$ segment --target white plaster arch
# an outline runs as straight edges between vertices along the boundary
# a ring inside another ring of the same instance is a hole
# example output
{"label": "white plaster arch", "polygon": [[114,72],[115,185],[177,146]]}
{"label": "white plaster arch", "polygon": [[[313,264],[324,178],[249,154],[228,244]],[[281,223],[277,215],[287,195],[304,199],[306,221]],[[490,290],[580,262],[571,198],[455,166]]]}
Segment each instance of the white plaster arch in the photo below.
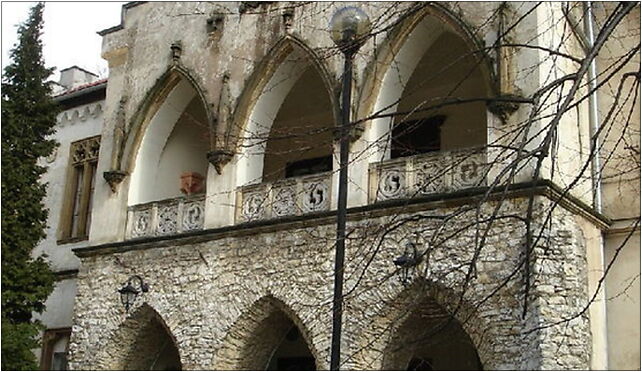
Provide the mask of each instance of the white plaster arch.
{"label": "white plaster arch", "polygon": [[[453,26],[436,15],[426,14],[421,19],[404,37],[398,47],[393,46],[394,42],[389,43],[386,51],[380,55],[375,63],[381,64],[385,70],[378,82],[371,82],[378,87],[367,85],[368,90],[374,88],[376,95],[367,115],[383,115],[392,114],[398,111],[400,101],[406,87],[420,62],[426,55],[438,39],[445,34],[451,34],[463,39],[466,44],[470,45]],[[363,137],[367,151],[367,162],[377,162],[390,158],[390,133],[395,120],[394,116],[377,118],[367,123]],[[483,79],[483,68],[480,64],[479,71]],[[491,120],[491,115],[486,115],[486,121]],[[368,99],[366,95],[362,94],[362,99]],[[487,123],[487,129],[491,127],[491,123]]]}
{"label": "white plaster arch", "polygon": [[197,93],[188,81],[182,78],[169,94],[155,114],[147,127],[136,155],[129,188],[128,199],[128,206],[153,201],[153,184],[163,150],[172,131],[177,121],[185,109]]}
{"label": "white plaster arch", "polygon": [[241,145],[236,157],[237,170],[236,179],[237,186],[242,186],[260,183],[262,179],[264,154],[272,125],[286,97],[292,88],[308,67],[312,66],[304,52],[299,48],[293,48],[293,50],[279,66],[265,85],[251,111],[247,121],[241,133]]}
{"label": "white plaster arch", "polygon": [[[444,23],[428,14],[410,33],[400,49],[393,57],[380,84],[379,92],[372,111],[380,115],[391,114],[395,112],[406,85],[420,60],[442,33],[447,31]],[[373,119],[365,128],[364,137],[368,150],[368,162],[377,162],[389,156],[390,149],[387,145],[388,138],[387,133],[389,133],[394,121],[395,116]]]}

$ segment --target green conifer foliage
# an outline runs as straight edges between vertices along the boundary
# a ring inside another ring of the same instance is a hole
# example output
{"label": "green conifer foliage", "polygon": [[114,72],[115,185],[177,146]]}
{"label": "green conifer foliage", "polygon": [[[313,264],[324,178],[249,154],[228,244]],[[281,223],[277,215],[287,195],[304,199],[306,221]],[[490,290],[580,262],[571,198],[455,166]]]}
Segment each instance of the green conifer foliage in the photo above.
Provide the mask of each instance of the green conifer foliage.
{"label": "green conifer foliage", "polygon": [[53,289],[53,275],[44,257],[32,258],[32,250],[45,235],[47,215],[43,202],[47,186],[40,183],[40,177],[47,169],[38,164],[38,159],[50,155],[57,144],[48,137],[53,134],[58,109],[51,97],[51,88],[46,81],[53,71],[45,68],[40,37],[42,32],[44,3],[39,3],[31,9],[29,19],[18,28],[19,41],[11,52],[12,63],[5,68],[2,83],[1,129],[2,203],[2,234],[1,238],[2,260],[2,369],[37,369],[35,358],[31,350],[37,343],[39,324],[31,320],[32,312],[43,312],[44,302]]}

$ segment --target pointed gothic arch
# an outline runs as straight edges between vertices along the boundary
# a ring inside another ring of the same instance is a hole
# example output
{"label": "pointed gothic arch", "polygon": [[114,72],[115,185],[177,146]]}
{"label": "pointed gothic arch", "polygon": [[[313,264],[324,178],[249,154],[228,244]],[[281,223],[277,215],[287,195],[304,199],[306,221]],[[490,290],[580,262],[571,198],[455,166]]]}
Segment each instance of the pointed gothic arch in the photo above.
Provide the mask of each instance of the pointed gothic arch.
{"label": "pointed gothic arch", "polygon": [[339,113],[335,95],[336,85],[327,65],[309,45],[300,37],[295,34],[288,34],[276,42],[268,51],[245,84],[234,111],[231,127],[226,130],[229,143],[219,143],[220,146],[229,146],[235,149],[240,143],[240,134],[247,124],[250,115],[257,101],[264,92],[265,88],[289,55],[295,52],[301,52],[300,56],[305,58],[308,63],[315,68],[322,80],[334,107],[335,122],[338,122]]}
{"label": "pointed gothic arch", "polygon": [[210,148],[214,142],[215,117],[208,102],[206,91],[194,75],[185,67],[180,64],[174,64],[167,69],[156,81],[154,85],[146,94],[133,115],[120,143],[116,145],[116,158],[113,165],[116,169],[131,173],[135,165],[136,157],[143,138],[152,120],[180,82],[186,82],[194,91],[201,103],[205,113],[210,134]]}
{"label": "pointed gothic arch", "polygon": [[[228,331],[214,357],[213,363],[211,368],[215,370],[256,370],[277,369],[278,365],[274,359],[279,356],[279,351],[284,343],[294,334],[300,337],[297,353],[294,357],[300,359],[307,359],[308,366],[311,361],[316,369],[322,369],[323,366],[318,351],[312,341],[311,335],[308,328],[292,309],[282,301],[268,294],[255,302],[245,311],[241,314]],[[301,346],[308,350],[301,351]]]}
{"label": "pointed gothic arch", "polygon": [[333,127],[338,123],[339,113],[333,80],[325,64],[304,41],[294,35],[287,35],[274,45],[263,59],[248,81],[237,106],[231,128],[227,135],[229,139],[228,143],[237,149],[236,153],[239,161],[237,180],[237,185],[243,185],[261,182],[263,171],[263,157],[266,147],[266,142],[280,108],[299,79],[309,71],[318,77],[324,91],[324,96],[327,100]]}
{"label": "pointed gothic arch", "polygon": [[[457,293],[434,282],[418,279],[406,288],[398,289],[394,294],[382,295],[389,300],[381,303],[376,316],[370,319],[368,324],[361,327],[363,331],[356,343],[359,348],[355,354],[355,369],[399,370],[425,368],[440,369],[482,369],[489,357],[490,350],[489,341],[490,325],[482,318],[471,304],[461,300]],[[444,354],[450,349],[460,353],[452,361],[441,359],[452,357]]]}
{"label": "pointed gothic arch", "polygon": [[[458,59],[459,62],[471,60],[479,80],[478,92],[486,99],[496,95],[496,79],[491,58],[485,51],[483,42],[462,19],[440,4],[430,4],[418,10],[411,10],[409,16],[392,30],[378,49],[375,57],[366,68],[365,79],[359,94],[359,117],[393,114],[405,110],[411,112],[407,107],[398,107],[405,97],[407,87],[417,83],[416,75],[418,66],[425,64],[427,52],[435,52],[431,48],[440,42],[447,45],[454,40],[461,50],[465,51],[466,55]],[[371,146],[369,161],[380,161],[390,156],[390,140],[388,134],[398,117],[374,118],[367,123],[364,139],[369,143],[378,143],[380,146]],[[432,73],[439,78],[441,73],[447,72],[448,64],[441,71]],[[419,113],[411,113],[406,119],[418,119]],[[439,116],[443,113],[431,112],[433,116]],[[443,37],[451,37],[447,42],[442,41]],[[427,116],[419,119],[431,119]]]}
{"label": "pointed gothic arch", "polygon": [[104,370],[182,370],[182,363],[177,341],[164,319],[150,304],[144,303],[125,319],[111,335],[104,348],[98,351],[96,357],[96,368]]}
{"label": "pointed gothic arch", "polygon": [[[206,178],[209,165],[206,156],[212,145],[213,115],[205,98],[205,92],[187,70],[179,65],[174,65],[162,76],[148,93],[134,116],[129,133],[124,144],[125,151],[122,166],[131,176],[128,193],[128,204],[132,205],[179,196],[179,177],[182,172],[196,172]],[[151,189],[150,184],[156,185]],[[178,164],[179,157],[182,161]]]}

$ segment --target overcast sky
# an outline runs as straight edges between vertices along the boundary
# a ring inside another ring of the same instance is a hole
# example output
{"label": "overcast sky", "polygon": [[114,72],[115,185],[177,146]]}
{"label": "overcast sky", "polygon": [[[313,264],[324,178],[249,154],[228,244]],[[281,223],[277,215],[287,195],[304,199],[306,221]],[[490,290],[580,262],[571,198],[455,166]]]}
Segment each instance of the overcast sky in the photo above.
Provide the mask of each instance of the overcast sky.
{"label": "overcast sky", "polygon": [[[44,44],[43,53],[47,67],[55,67],[59,70],[75,65],[105,77],[107,73],[107,63],[100,57],[101,49],[101,38],[95,32],[120,24],[121,6],[126,2],[46,2],[44,13],[44,27],[42,39]],[[36,4],[35,2],[9,2],[3,1],[1,6],[2,30],[2,65],[3,69],[9,62],[9,51],[17,40],[17,25],[27,19],[30,7]],[[57,81],[59,76],[57,72],[51,79]]]}

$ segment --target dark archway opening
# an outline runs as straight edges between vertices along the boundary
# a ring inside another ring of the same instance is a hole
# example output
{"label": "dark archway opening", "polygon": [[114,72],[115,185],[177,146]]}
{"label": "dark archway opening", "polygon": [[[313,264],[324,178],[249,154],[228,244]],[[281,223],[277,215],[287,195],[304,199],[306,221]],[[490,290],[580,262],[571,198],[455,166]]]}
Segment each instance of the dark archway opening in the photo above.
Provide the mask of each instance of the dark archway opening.
{"label": "dark archway opening", "polygon": [[133,341],[130,348],[125,357],[124,370],[181,370],[182,367],[178,350],[172,338],[168,333],[164,325],[156,317],[152,317],[146,321],[141,321],[141,327],[137,329],[133,336]]}
{"label": "dark archway opening", "polygon": [[431,46],[417,64],[402,93],[397,110],[407,114],[397,116],[392,131],[391,158],[402,157],[437,151],[447,151],[482,146],[487,142],[486,106],[481,98],[486,97],[486,89],[479,59],[469,49],[463,40],[453,33],[444,32]]}
{"label": "dark archway opening", "polygon": [[276,349],[268,365],[267,370],[316,370],[315,360],[305,341],[300,333],[299,329],[291,322],[291,327],[283,339],[281,343]]}
{"label": "dark archway opening", "polygon": [[285,178],[295,177],[324,172],[332,170],[333,138],[334,121],[331,102],[321,77],[314,67],[308,67],[287,95],[276,116],[272,125],[266,147],[264,159],[263,176],[263,182],[273,182]]}
{"label": "dark archway opening", "polygon": [[301,328],[301,324],[282,302],[271,297],[267,297],[258,301],[235,322],[214,359],[214,370],[315,370],[317,366],[316,353],[305,330]]}
{"label": "dark archway opening", "polygon": [[395,331],[384,353],[384,370],[481,370],[482,366],[475,347],[471,340],[458,321],[447,314],[444,309],[433,300],[426,300],[416,306],[409,315]]}

